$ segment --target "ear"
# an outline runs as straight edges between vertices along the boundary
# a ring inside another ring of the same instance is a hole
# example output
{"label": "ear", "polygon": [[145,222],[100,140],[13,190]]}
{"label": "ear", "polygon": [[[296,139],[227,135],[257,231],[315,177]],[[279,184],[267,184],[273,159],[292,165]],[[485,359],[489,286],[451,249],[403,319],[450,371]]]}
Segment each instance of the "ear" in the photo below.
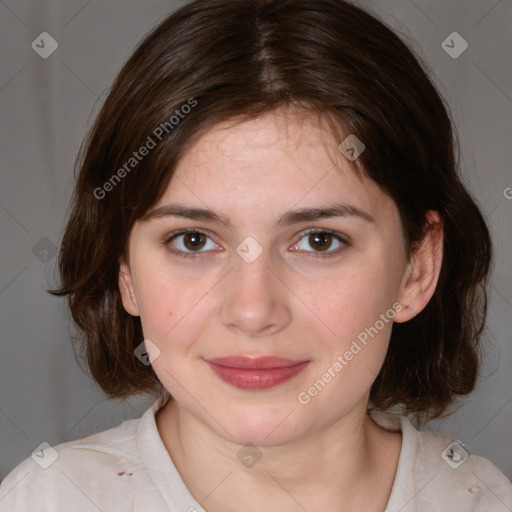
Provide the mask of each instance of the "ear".
{"label": "ear", "polygon": [[129,266],[125,258],[123,256],[120,260],[120,264],[118,280],[118,284],[123,305],[126,311],[133,316],[141,316],[137,305],[132,278]]}
{"label": "ear", "polygon": [[401,287],[398,301],[403,307],[395,316],[394,321],[400,323],[408,321],[423,310],[435,292],[443,259],[443,221],[439,213],[434,210],[429,210],[426,214],[424,229],[425,234],[424,239],[414,252],[407,267]]}

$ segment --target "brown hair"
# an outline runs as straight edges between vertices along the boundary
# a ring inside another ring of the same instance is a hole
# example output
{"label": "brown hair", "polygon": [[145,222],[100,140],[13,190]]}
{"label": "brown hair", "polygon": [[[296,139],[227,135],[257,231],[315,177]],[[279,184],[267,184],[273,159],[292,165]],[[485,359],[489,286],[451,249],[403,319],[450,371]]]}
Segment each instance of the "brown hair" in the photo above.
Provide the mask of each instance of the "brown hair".
{"label": "brown hair", "polygon": [[[397,404],[418,417],[438,417],[458,395],[468,394],[474,387],[479,367],[479,344],[485,321],[487,302],[485,289],[492,259],[492,247],[488,229],[479,209],[458,177],[458,150],[447,107],[424,70],[421,59],[388,27],[363,10],[343,0],[196,0],[174,12],[146,36],[118,75],[76,161],[79,173],[60,253],[61,287],[51,293],[67,295],[73,319],[83,332],[82,345],[92,376],[110,399],[150,391],[164,391],[152,367],[143,365],[134,355],[134,350],[143,340],[140,318],[130,316],[123,308],[118,287],[119,257],[125,253],[131,228],[161,197],[183,152],[213,125],[239,116],[249,119],[290,104],[318,114],[362,140],[367,148],[358,159],[359,171],[377,183],[396,203],[400,213],[408,257],[422,240],[426,210],[438,210],[444,220],[444,258],[436,291],[424,310],[406,323],[394,324],[388,352],[382,369],[371,388],[370,403],[384,409]],[[150,139],[155,145],[142,157],[142,146],[150,147]]]}

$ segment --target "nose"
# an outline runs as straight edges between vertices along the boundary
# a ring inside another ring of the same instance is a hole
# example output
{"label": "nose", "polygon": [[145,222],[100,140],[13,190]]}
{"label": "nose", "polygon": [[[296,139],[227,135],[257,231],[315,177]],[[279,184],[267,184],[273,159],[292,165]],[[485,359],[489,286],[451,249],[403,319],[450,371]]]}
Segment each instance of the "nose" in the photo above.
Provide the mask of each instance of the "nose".
{"label": "nose", "polygon": [[229,329],[239,334],[254,337],[277,333],[290,323],[291,311],[289,307],[290,293],[283,282],[283,277],[278,274],[277,267],[270,268],[271,261],[264,250],[255,261],[249,263],[236,254],[234,256],[234,267],[223,282],[220,316],[220,321]]}

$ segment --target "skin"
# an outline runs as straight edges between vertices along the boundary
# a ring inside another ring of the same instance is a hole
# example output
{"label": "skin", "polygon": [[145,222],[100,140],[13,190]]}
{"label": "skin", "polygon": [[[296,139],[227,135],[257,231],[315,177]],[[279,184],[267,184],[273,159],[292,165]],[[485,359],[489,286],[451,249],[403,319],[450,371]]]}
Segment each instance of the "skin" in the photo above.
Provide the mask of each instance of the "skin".
{"label": "skin", "polygon": [[[207,132],[181,159],[167,190],[155,208],[172,203],[212,210],[229,218],[231,229],[217,222],[168,216],[137,221],[130,235],[127,258],[121,258],[119,285],[126,311],[141,318],[144,334],[161,351],[152,364],[159,379],[174,398],[155,415],[160,435],[187,487],[207,512],[333,510],[383,512],[393,484],[401,446],[401,433],[385,431],[366,414],[370,389],[384,361],[393,322],[389,322],[307,405],[299,402],[297,396],[320,378],[349,347],[358,334],[374,324],[397,301],[402,307],[393,321],[406,322],[425,307],[434,292],[442,260],[442,219],[434,210],[426,215],[427,236],[408,262],[397,205],[371,181],[357,177],[348,160],[337,149],[338,143],[317,116],[299,116],[292,109],[278,111],[240,124],[224,123]],[[276,387],[259,391],[240,390],[220,380],[203,359],[230,355],[272,355],[311,362],[299,375]],[[373,223],[354,216],[341,216],[274,227],[275,220],[288,210],[324,206],[341,202],[355,206],[373,216]],[[183,235],[168,241],[174,232],[186,228],[203,229],[209,233],[196,259],[186,259],[172,253],[169,248],[194,253],[189,238]],[[305,230],[318,227],[348,237],[348,245],[327,236],[327,250],[321,251]],[[235,250],[247,236],[253,236],[263,251],[252,263],[245,262]],[[247,442],[256,446],[262,458],[252,467],[245,466],[236,455]]]}

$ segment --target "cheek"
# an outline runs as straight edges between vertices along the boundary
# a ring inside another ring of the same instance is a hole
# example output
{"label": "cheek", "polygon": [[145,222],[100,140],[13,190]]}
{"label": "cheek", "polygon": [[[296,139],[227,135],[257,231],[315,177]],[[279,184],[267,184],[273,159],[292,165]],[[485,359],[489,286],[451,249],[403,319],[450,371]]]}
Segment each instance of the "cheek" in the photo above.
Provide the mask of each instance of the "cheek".
{"label": "cheek", "polygon": [[302,394],[296,397],[302,405],[306,399],[312,406],[309,410],[310,416],[315,416],[327,404],[331,404],[333,417],[354,406],[369,391],[383,364],[386,354],[392,328],[394,315],[391,298],[378,293],[370,283],[358,281],[340,280],[340,284],[346,284],[345,289],[324,299],[326,306],[323,312],[330,330],[334,331],[336,335],[325,335],[321,341],[323,345],[322,357],[316,361],[310,377],[301,390]]}
{"label": "cheek", "polygon": [[158,273],[154,273],[141,276],[137,297],[141,320],[142,325],[145,337],[157,340],[162,340],[162,334],[169,330],[175,322],[177,312],[176,310],[178,302],[176,293],[177,283]]}
{"label": "cheek", "polygon": [[201,331],[205,317],[207,313],[204,309],[209,301],[203,300],[216,282],[211,275],[191,276],[185,273],[167,269],[165,265],[154,262],[144,266],[142,270],[137,277],[137,301],[139,308],[142,326],[145,338],[149,338],[163,350],[176,349],[188,343],[187,339],[193,339],[196,333]]}
{"label": "cheek", "polygon": [[331,338],[339,340],[341,344],[345,344],[365,329],[373,325],[392,306],[397,293],[399,281],[398,277],[383,257],[361,257],[357,255],[338,270],[327,275],[316,281],[314,285],[304,290],[305,297],[309,297],[308,303],[313,311],[321,318],[329,329]]}
{"label": "cheek", "polygon": [[345,403],[348,397],[359,397],[369,388],[379,372],[385,357],[396,311],[393,307],[400,282],[400,274],[391,266],[392,257],[386,258],[383,251],[372,255],[358,256],[349,261],[338,271],[322,278],[310,290],[311,308],[327,325],[326,334],[323,338],[325,353],[315,366],[313,376],[320,381],[315,386],[315,379],[310,384],[317,387],[311,391],[323,389],[324,384],[330,389],[325,393],[321,391],[326,400],[329,395],[340,404]]}

